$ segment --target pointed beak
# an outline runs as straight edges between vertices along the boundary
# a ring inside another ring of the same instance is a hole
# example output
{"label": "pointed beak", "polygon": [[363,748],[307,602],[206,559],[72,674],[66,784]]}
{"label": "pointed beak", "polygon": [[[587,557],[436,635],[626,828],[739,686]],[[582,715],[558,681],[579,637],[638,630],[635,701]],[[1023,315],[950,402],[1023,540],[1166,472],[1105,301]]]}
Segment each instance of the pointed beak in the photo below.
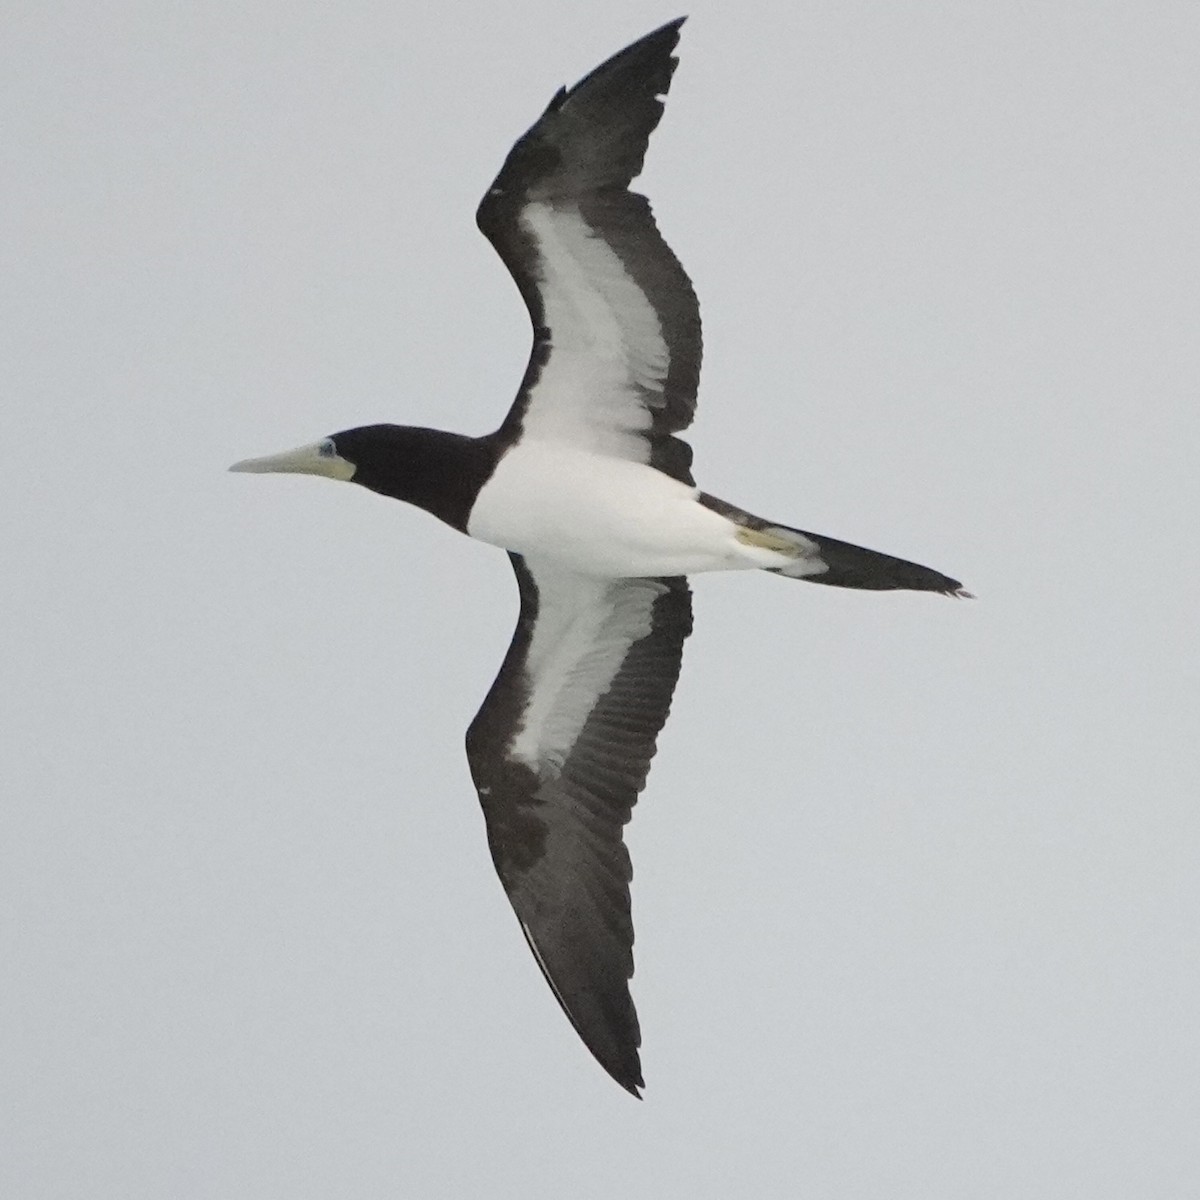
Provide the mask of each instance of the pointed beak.
{"label": "pointed beak", "polygon": [[317,475],[339,480],[351,480],[356,466],[337,454],[332,442],[327,440],[309,444],[279,454],[239,461],[228,469],[233,472],[258,473],[285,473]]}

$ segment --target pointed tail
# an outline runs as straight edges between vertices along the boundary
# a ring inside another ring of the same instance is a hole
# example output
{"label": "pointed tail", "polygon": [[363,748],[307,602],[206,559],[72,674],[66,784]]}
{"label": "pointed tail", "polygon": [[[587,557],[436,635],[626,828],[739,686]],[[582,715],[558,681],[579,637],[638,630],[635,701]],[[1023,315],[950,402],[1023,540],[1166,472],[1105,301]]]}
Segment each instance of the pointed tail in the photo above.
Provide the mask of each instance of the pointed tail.
{"label": "pointed tail", "polygon": [[741,525],[739,536],[746,542],[795,556],[791,564],[775,568],[765,568],[776,574],[832,586],[869,590],[924,590],[962,598],[974,598],[959,581],[932,569],[903,559],[824,536],[765,521],[714,497],[702,493],[700,502]]}
{"label": "pointed tail", "polygon": [[825,570],[812,573],[813,558],[809,556],[810,570],[798,574],[788,567],[777,569],[773,573],[807,579],[812,582],[841,587],[871,590],[905,589],[930,591],[961,598],[974,598],[959,581],[930,568],[896,557],[831,538],[785,527],[772,526],[770,529],[798,535],[815,546],[815,557],[825,564]]}

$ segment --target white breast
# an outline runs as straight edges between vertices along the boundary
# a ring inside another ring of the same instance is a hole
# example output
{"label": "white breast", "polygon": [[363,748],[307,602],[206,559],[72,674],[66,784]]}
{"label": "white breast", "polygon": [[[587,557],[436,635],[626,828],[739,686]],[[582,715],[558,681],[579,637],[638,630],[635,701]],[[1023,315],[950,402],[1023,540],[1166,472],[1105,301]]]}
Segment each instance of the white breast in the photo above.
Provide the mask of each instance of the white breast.
{"label": "white breast", "polygon": [[667,576],[717,570],[778,565],[773,555],[769,562],[733,537],[736,530],[729,520],[697,503],[698,490],[645,465],[583,451],[555,443],[525,438],[506,454],[479,495],[469,517],[467,532],[473,537],[528,557],[552,560],[573,571],[605,578]]}

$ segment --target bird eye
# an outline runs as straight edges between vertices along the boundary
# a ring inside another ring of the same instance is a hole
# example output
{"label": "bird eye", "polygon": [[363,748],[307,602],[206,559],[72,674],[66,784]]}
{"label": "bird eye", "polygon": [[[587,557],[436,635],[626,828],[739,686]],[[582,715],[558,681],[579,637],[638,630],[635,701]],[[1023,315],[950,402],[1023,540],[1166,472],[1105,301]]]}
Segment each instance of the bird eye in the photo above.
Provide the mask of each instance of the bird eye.
{"label": "bird eye", "polygon": [[318,453],[320,457],[327,458],[332,458],[337,456],[337,450],[334,442],[332,438],[328,438],[321,441],[318,445]]}

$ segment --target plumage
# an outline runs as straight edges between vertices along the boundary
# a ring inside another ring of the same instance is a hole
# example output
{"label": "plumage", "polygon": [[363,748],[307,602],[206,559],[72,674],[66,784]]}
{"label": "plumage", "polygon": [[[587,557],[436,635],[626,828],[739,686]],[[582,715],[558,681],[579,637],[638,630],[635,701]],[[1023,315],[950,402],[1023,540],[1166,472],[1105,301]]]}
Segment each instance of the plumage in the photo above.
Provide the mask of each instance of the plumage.
{"label": "plumage", "polygon": [[646,463],[690,484],[691,449],[671,435],[690,426],[695,410],[701,355],[700,307],[685,271],[658,231],[647,200],[627,187],[641,169],[649,137],[659,121],[673,72],[681,18],[668,23],[617,54],[569,90],[559,90],[537,123],[516,143],[478,209],[477,222],[510,271],[530,312],[535,342],[527,371],[502,429],[515,438],[523,433]]}
{"label": "plumage", "polygon": [[965,595],[957,581],[918,564],[760,518],[695,487],[689,446],[677,436],[694,417],[702,344],[698,303],[685,272],[658,232],[648,201],[628,187],[638,173],[674,72],[680,18],[628,46],[571,88],[558,91],[538,121],[517,141],[478,208],[477,223],[506,264],[529,311],[533,341],[529,364],[509,412],[495,433],[479,437],[394,425],[362,426],[281,455],[237,463],[233,469],[329,475],[421,507],[462,533],[508,550],[521,599],[517,628],[496,680],[467,733],[466,750],[497,872],[539,967],[581,1039],[609,1074],[635,1096],[642,1084],[639,1023],[629,990],[633,967],[629,856],[622,838],[668,714],[693,616],[688,574],[754,568],[829,585],[873,590],[908,589]]}
{"label": "plumage", "polygon": [[522,600],[518,626],[500,674],[467,734],[467,755],[484,810],[492,859],[534,954],[567,1016],[605,1069],[627,1088],[641,1086],[638,1021],[627,987],[633,970],[629,883],[632,871],[621,833],[645,780],[679,671],[683,642],[691,630],[691,596],[685,578],[589,578],[548,563],[511,556]]}

